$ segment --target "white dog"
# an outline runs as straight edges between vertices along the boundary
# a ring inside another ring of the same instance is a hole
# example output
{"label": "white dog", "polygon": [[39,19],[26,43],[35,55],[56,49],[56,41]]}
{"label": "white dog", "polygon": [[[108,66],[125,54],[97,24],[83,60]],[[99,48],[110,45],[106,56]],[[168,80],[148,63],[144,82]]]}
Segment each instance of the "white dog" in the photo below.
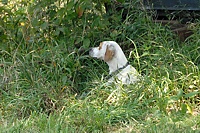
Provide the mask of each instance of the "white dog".
{"label": "white dog", "polygon": [[134,67],[133,67],[128,63],[127,59],[124,54],[121,48],[116,42],[112,41],[105,41],[100,43],[99,47],[95,47],[90,49],[89,54],[92,58],[93,57],[104,60],[108,65],[109,67],[109,76],[108,83],[117,82],[117,83],[128,84],[132,84],[139,80],[139,74]]}

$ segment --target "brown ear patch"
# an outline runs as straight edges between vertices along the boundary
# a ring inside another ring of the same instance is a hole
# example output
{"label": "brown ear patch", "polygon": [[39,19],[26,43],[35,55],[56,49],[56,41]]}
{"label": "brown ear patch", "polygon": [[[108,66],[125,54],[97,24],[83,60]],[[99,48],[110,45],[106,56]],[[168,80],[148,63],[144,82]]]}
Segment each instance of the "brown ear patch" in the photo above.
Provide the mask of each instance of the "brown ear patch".
{"label": "brown ear patch", "polygon": [[103,42],[101,42],[99,46],[99,50],[103,49],[102,48]]}
{"label": "brown ear patch", "polygon": [[105,54],[104,59],[105,62],[109,61],[113,58],[114,54],[114,51],[109,49],[109,48],[108,44],[107,46]]}

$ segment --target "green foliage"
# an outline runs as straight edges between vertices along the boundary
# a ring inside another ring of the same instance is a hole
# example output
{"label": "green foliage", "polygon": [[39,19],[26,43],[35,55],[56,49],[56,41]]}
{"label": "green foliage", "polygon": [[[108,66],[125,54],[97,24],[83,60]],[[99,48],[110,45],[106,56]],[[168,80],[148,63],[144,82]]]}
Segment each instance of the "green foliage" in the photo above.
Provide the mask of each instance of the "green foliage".
{"label": "green foliage", "polygon": [[[0,128],[2,132],[167,132],[199,132],[200,128],[199,107],[200,97],[200,72],[199,70],[200,58],[199,42],[200,34],[199,30],[200,26],[199,19],[190,27],[194,34],[192,35],[183,42],[179,41],[177,36],[168,29],[169,28],[153,22],[151,16],[138,6],[142,6],[138,0],[134,1],[118,0],[123,10],[116,10],[116,5],[112,6],[110,14],[106,13],[104,3],[112,4],[113,0],[96,1],[82,0],[76,1],[66,0],[50,0],[42,1],[38,0],[26,1],[17,1],[5,0],[0,3],[0,105]],[[105,86],[103,78],[108,74],[106,64],[100,61],[89,58],[86,50],[93,46],[97,46],[102,40],[112,40],[116,41],[120,44],[132,65],[143,75],[143,80],[134,85],[117,87],[112,86]]]}

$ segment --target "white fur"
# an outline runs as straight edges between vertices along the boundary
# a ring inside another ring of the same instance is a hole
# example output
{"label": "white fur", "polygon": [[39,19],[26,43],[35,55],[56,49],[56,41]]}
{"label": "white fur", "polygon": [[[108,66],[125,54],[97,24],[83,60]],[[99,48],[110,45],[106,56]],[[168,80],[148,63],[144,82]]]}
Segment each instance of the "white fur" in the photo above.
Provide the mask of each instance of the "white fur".
{"label": "white fur", "polygon": [[[109,67],[109,74],[111,74],[121,68],[122,68],[124,69],[118,71],[121,71],[117,74],[113,76],[109,79],[108,78],[108,83],[116,82],[124,84],[132,84],[139,80],[138,75],[139,77],[139,73],[136,70],[135,68],[130,65],[129,65],[124,68],[123,68],[126,65],[128,61],[123,52],[121,48],[116,42],[112,41],[106,41],[102,42],[101,46],[92,48],[89,52],[89,54],[92,58],[93,57],[104,60],[108,65]],[[108,49],[114,53],[112,57],[109,61],[106,61],[105,58],[106,50]]]}

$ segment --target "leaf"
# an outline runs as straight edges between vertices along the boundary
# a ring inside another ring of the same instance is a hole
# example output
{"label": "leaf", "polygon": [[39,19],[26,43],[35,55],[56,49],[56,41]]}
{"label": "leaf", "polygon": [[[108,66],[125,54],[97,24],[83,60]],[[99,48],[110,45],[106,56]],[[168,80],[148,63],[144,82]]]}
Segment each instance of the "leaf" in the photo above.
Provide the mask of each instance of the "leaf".
{"label": "leaf", "polygon": [[85,38],[83,41],[83,46],[84,48],[88,48],[90,44],[90,39],[89,38]]}
{"label": "leaf", "polygon": [[120,33],[119,34],[117,30],[113,30],[115,31],[110,32],[110,36],[113,38],[117,37]]}
{"label": "leaf", "polygon": [[184,103],[182,103],[181,106],[181,113],[185,114],[187,111],[187,105]]}
{"label": "leaf", "polygon": [[168,102],[171,103],[172,103],[179,100],[180,99],[176,96],[172,96],[170,97]]}
{"label": "leaf", "polygon": [[74,8],[74,4],[75,6],[74,1],[72,1],[68,3],[67,5],[67,9],[68,11],[73,9],[71,8]]}
{"label": "leaf", "polygon": [[1,3],[7,5],[8,4],[8,0],[4,0],[0,1],[3,2]]}
{"label": "leaf", "polygon": [[31,25],[34,27],[38,26],[39,22],[37,18],[33,18],[31,22]]}
{"label": "leaf", "polygon": [[187,104],[186,104],[188,112],[191,114],[193,114],[193,111],[191,107]]}
{"label": "leaf", "polygon": [[64,28],[58,28],[58,30],[64,33],[65,33]]}
{"label": "leaf", "polygon": [[118,0],[116,1],[121,3],[125,2],[125,0]]}
{"label": "leaf", "polygon": [[76,13],[78,14],[78,18],[82,17],[83,13],[84,10],[83,10],[81,6],[78,6],[76,9]]}
{"label": "leaf", "polygon": [[150,55],[149,52],[144,52],[140,57],[146,56]]}
{"label": "leaf", "polygon": [[48,23],[46,22],[44,22],[41,26],[42,29],[46,29],[48,27]]}
{"label": "leaf", "polygon": [[177,96],[179,98],[181,98],[183,95],[183,90],[181,89],[179,89]]}
{"label": "leaf", "polygon": [[54,35],[58,36],[60,34],[60,30],[59,29],[55,29],[57,30],[54,32]]}
{"label": "leaf", "polygon": [[195,92],[192,92],[185,94],[184,98],[185,97],[186,98],[190,98],[200,93],[197,91],[193,91]]}
{"label": "leaf", "polygon": [[67,83],[68,77],[67,76],[63,76],[62,79],[62,83],[65,84]]}

